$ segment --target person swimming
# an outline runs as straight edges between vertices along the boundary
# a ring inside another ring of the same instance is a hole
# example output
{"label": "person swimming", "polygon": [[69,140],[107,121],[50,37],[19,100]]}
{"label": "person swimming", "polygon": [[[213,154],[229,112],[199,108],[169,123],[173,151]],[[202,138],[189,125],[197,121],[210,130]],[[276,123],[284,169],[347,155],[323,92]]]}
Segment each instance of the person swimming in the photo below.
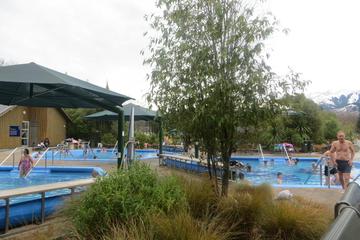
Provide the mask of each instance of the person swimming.
{"label": "person swimming", "polygon": [[277,184],[282,184],[283,176],[282,172],[278,172],[277,175]]}

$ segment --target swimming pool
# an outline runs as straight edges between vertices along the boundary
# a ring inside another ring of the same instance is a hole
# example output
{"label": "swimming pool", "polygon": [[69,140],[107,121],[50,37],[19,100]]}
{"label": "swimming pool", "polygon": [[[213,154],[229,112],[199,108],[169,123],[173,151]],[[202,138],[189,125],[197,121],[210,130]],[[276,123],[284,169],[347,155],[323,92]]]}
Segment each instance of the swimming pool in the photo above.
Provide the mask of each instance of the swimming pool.
{"label": "swimming pool", "polygon": [[[91,173],[95,170],[101,173],[103,170],[99,168],[83,167],[50,167],[46,168],[42,167],[38,167],[34,168],[30,175],[25,178],[20,178],[18,170],[11,167],[0,167],[0,190],[6,190],[52,183],[91,178]],[[41,204],[41,194],[30,194],[17,197],[10,198],[10,225],[14,227],[40,218],[41,210],[40,204]],[[64,189],[62,190],[51,191],[45,193],[46,200],[45,207],[45,215],[47,216],[51,214],[63,204],[63,197],[71,193],[69,189]],[[4,229],[5,225],[5,200],[0,200],[0,229]]]}
{"label": "swimming pool", "polygon": [[[81,149],[69,150],[67,151],[54,149],[47,152],[43,158],[52,161],[52,160],[75,161],[113,161],[117,161],[117,152],[112,149],[90,149],[85,152]],[[154,149],[135,149],[135,158],[139,160],[144,160],[158,157],[157,156],[158,150]],[[31,155],[35,159],[42,153],[35,152]]]}
{"label": "swimming pool", "polygon": [[[279,156],[267,157],[263,160],[261,157],[255,156],[247,157],[249,156],[233,156],[231,159],[251,166],[251,172],[241,171],[245,176],[245,179],[254,184],[268,183],[275,186],[279,186],[277,183],[277,173],[281,171],[283,178],[281,186],[302,187],[320,187],[320,166],[314,172],[312,169],[312,164],[317,162],[320,158],[310,157],[296,157],[300,160],[297,165],[289,165],[284,157]],[[168,159],[164,159],[167,165],[199,172],[207,172],[207,167],[199,165],[197,162],[183,163],[185,162],[178,162]],[[354,162],[352,174],[355,178],[360,172],[360,163]],[[323,186],[325,183],[325,176],[323,176],[322,180]],[[236,175],[240,171],[233,170]],[[332,188],[338,186],[331,186]]]}

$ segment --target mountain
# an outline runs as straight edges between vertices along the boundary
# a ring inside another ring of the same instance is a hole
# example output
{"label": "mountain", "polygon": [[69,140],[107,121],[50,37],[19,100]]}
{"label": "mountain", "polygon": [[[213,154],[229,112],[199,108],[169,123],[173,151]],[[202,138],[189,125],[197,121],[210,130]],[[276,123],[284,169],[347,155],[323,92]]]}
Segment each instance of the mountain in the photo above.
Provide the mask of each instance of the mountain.
{"label": "mountain", "polygon": [[338,112],[359,112],[360,106],[360,91],[351,91],[341,90],[343,91],[335,92],[329,92],[331,91],[321,93],[317,93],[309,94],[307,97],[311,99],[317,103],[325,110],[333,111]]}

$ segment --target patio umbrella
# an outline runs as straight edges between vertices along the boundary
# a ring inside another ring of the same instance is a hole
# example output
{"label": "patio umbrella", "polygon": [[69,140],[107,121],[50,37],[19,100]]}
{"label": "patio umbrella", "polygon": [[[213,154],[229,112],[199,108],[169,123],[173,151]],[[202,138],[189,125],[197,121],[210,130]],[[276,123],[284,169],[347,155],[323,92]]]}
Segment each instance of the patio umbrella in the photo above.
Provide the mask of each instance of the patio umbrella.
{"label": "patio umbrella", "polygon": [[93,108],[100,107],[118,113],[118,129],[120,134],[118,136],[119,141],[118,150],[121,156],[118,156],[118,167],[120,166],[123,153],[123,122],[123,110],[119,107],[126,101],[132,98],[97,86],[87,82],[42,66],[35,63],[22,64],[0,67],[0,104],[9,105],[14,105],[40,107],[78,108]]}
{"label": "patio umbrella", "polygon": [[[135,121],[142,120],[147,121],[154,120],[158,117],[158,113],[149,109],[130,103],[123,106],[125,121],[129,121],[131,114],[132,109],[134,109],[134,119]],[[105,111],[102,111],[85,116],[84,118],[88,120],[117,120],[117,114],[113,112],[107,110],[103,110]]]}
{"label": "patio umbrella", "polygon": [[23,64],[0,67],[0,104],[9,105],[18,105],[40,107],[50,107],[77,108],[81,107],[86,108],[90,108],[103,107],[107,109],[114,106],[121,106],[123,102],[131,99],[130,97],[99,87],[90,83],[39,65],[35,63]]}
{"label": "patio umbrella", "polygon": [[[131,115],[131,112],[133,108],[134,110],[134,119],[135,121],[142,120],[148,121],[153,120],[158,120],[159,124],[159,153],[162,154],[162,146],[163,138],[162,127],[162,123],[161,118],[157,112],[131,103],[130,103],[123,106],[125,119],[126,120],[128,121]],[[106,111],[103,111],[88,115],[84,117],[85,119],[90,120],[117,120],[116,113],[110,111],[104,110]]]}

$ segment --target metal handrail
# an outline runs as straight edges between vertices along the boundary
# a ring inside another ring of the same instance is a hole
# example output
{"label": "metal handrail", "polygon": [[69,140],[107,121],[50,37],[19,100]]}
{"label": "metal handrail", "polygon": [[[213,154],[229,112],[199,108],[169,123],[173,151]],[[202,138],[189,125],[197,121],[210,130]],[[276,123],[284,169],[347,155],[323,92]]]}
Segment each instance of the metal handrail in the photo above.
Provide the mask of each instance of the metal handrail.
{"label": "metal handrail", "polygon": [[355,182],[359,185],[356,181],[360,176],[360,174],[358,174],[355,178],[355,180],[354,178],[352,182]]}
{"label": "metal handrail", "polygon": [[288,160],[290,160],[290,157],[286,148],[285,144],[282,144],[284,151]]}
{"label": "metal handrail", "polygon": [[[317,169],[317,168],[320,164],[322,162],[322,158],[320,158],[317,162],[315,166],[315,169]],[[308,181],[314,174],[312,171],[309,176],[305,181],[304,183],[305,185]],[[320,174],[322,178],[322,171],[320,171]]]}
{"label": "metal handrail", "polygon": [[263,153],[261,144],[259,144],[259,150],[261,154],[263,162],[265,159],[264,158],[264,154]]}
{"label": "metal handrail", "polygon": [[0,166],[7,161],[10,157],[12,155],[18,150],[18,147],[16,147],[16,148],[12,150],[10,154],[0,163]]}
{"label": "metal handrail", "polygon": [[25,176],[26,177],[30,174],[35,167],[44,156],[46,156],[46,154],[50,149],[51,148],[47,148],[42,154],[36,162],[37,163],[33,164],[33,166]]}
{"label": "metal handrail", "polygon": [[4,190],[0,191],[0,199],[5,200],[5,227],[4,232],[7,233],[10,227],[10,198],[30,194],[41,194],[41,223],[45,223],[45,193],[51,191],[62,189],[70,189],[72,196],[75,192],[75,188],[77,187],[91,185],[97,181],[93,178],[89,179],[76,180],[67,182],[61,182],[49,184],[20,188],[8,190]]}
{"label": "metal handrail", "polygon": [[116,141],[116,145],[115,143],[113,150],[112,151],[112,153],[114,153],[116,148],[118,144],[118,141]]}

